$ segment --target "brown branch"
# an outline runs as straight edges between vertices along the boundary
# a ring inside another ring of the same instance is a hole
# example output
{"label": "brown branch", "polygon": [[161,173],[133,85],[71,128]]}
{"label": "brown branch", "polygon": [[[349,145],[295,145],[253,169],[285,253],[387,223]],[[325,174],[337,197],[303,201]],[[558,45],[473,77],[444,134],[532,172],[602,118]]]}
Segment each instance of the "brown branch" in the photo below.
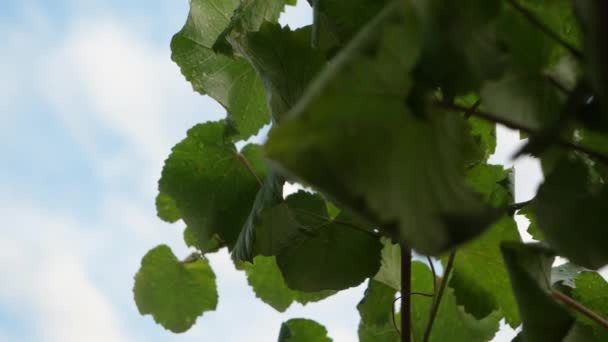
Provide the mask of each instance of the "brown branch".
{"label": "brown branch", "polygon": [[552,290],[551,293],[553,297],[559,300],[580,313],[586,316],[595,322],[599,325],[608,330],[608,321],[600,316],[596,313],[581,304],[570,297],[556,290]]}
{"label": "brown branch", "polygon": [[[536,135],[541,133],[535,129],[509,119],[498,116],[495,114],[479,110],[469,111],[469,108],[455,104],[451,104],[443,102],[434,102],[434,105],[449,110],[457,112],[462,112],[466,113],[468,111],[473,116],[477,117],[496,123],[498,123],[510,128],[519,130],[530,135]],[[558,146],[580,152],[608,164],[608,156],[598,151],[593,150],[574,142],[558,137],[556,137],[555,142]]]}
{"label": "brown branch", "polygon": [[454,250],[449,256],[448,262],[440,285],[439,290],[433,302],[430,313],[429,320],[424,335],[423,342],[427,342],[429,341],[433,325],[435,319],[439,308],[442,297],[448,282],[449,276],[453,267],[456,252]]}
{"label": "brown branch", "polygon": [[508,0],[508,3],[521,14],[534,26],[546,35],[561,45],[573,55],[576,59],[583,60],[583,53],[562,38],[556,33],[554,32],[543,23],[528,9],[523,6],[515,0]]}

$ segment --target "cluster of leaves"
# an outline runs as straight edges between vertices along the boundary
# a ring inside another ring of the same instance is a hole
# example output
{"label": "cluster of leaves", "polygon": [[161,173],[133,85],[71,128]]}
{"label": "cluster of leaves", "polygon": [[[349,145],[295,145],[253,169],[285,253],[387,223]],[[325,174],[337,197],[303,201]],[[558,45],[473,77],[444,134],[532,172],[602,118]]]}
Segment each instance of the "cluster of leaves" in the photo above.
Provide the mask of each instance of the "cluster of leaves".
{"label": "cluster of leaves", "polygon": [[[176,333],[188,330],[202,313],[216,308],[218,298],[214,273],[203,255],[228,247],[237,268],[244,271],[258,298],[282,312],[294,302],[307,304],[368,281],[368,288],[357,308],[360,312],[359,341],[398,341],[402,339],[394,324],[393,305],[401,285],[401,245],[441,261],[446,269],[441,278],[426,264],[416,261],[411,264],[411,292],[399,294],[411,308],[411,339],[418,341],[489,341],[503,318],[513,327],[524,326],[517,341],[606,341],[608,332],[565,304],[564,297],[605,317],[608,313],[608,284],[594,271],[608,263],[608,178],[608,73],[607,26],[602,22],[608,6],[600,0],[467,0],[458,2],[435,0],[315,0],[315,24],[295,30],[277,24],[280,13],[295,0],[191,0],[187,23],[171,42],[172,57],[196,92],[216,99],[228,111],[226,120],[195,125],[173,149],[162,170],[157,201],[158,217],[169,222],[185,222],[185,242],[199,252],[180,262],[166,245],[154,248],[144,258],[135,279],[135,300],[141,314],[151,314],[160,325]],[[546,178],[535,198],[524,206],[513,204],[511,171],[486,162],[496,146],[495,123],[521,130],[529,139],[521,152],[539,157]],[[330,341],[325,328],[312,321],[297,319],[284,323],[278,341]],[[518,210],[532,221],[529,232],[541,243],[523,244],[513,217]],[[273,126],[265,145],[242,144],[269,122]],[[315,190],[282,196],[285,181],[299,182]],[[571,260],[566,266],[552,267],[556,255]]]}

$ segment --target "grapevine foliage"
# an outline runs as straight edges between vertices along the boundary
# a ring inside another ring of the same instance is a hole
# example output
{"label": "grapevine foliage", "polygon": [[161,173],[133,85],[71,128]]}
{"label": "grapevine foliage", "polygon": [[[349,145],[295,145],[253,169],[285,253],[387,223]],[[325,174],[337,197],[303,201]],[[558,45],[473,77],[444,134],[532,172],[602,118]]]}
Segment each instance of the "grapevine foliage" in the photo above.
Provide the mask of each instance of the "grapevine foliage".
{"label": "grapevine foliage", "polygon": [[[167,222],[185,222],[184,241],[198,252],[179,262],[168,246],[158,246],[145,255],[134,283],[135,300],[141,314],[151,314],[166,330],[186,332],[202,313],[216,309],[218,297],[214,273],[204,255],[227,247],[237,269],[244,271],[257,297],[282,313],[295,301],[306,305],[367,281],[367,289],[357,308],[361,317],[358,334],[361,341],[490,341],[503,318],[511,327],[523,326],[516,341],[607,341],[608,283],[595,271],[608,263],[608,48],[607,4],[600,0],[461,0],[314,0],[314,24],[295,30],[277,23],[280,13],[296,0],[191,0],[187,22],[171,41],[172,57],[195,92],[210,96],[226,108],[225,120],[197,124],[172,150],[163,167],[156,200],[158,216]],[[545,177],[536,197],[524,204],[514,203],[512,170],[487,163],[496,146],[495,129],[497,122],[520,131],[528,139],[520,152],[540,159]],[[278,341],[303,342],[332,341],[324,327],[308,319],[291,319],[281,326]],[[518,212],[531,220],[528,230],[537,242],[523,243],[513,216]],[[272,127],[265,144],[236,147],[270,123]],[[428,257],[429,263],[402,264],[402,253],[411,250]],[[314,190],[282,196],[285,181],[298,182]],[[396,295],[411,314],[411,322],[401,322],[403,313],[392,312]],[[570,262],[554,268],[556,256],[567,258]],[[411,330],[411,337],[399,333],[398,324]],[[409,292],[400,275],[407,268]],[[437,275],[433,264],[443,264],[443,273]]]}

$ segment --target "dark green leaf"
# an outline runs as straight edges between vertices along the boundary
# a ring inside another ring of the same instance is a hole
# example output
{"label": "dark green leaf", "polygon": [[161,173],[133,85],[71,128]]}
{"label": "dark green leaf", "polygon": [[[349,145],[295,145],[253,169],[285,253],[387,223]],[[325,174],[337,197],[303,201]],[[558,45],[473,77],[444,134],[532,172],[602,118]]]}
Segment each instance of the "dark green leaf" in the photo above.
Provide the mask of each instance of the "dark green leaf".
{"label": "dark green leaf", "polygon": [[[500,314],[495,312],[480,320],[475,319],[473,316],[467,313],[458,305],[451,289],[448,287],[445,291],[439,307],[430,338],[429,342],[442,342],[446,341],[455,342],[475,342],[490,341],[499,327]],[[414,335],[417,341],[421,341],[427,324],[432,303],[432,298],[416,295],[411,296],[412,306],[412,324]],[[412,291],[423,293],[433,293],[433,278],[428,266],[420,262],[412,262]]]}
{"label": "dark green leaf", "polygon": [[453,289],[458,303],[464,306],[465,310],[477,318],[482,318],[499,309],[512,327],[518,326],[520,322],[515,299],[512,292],[511,285],[502,257],[499,246],[502,241],[521,241],[515,221],[509,216],[505,216],[479,238],[465,245],[458,250],[454,265],[453,274],[449,284]]}
{"label": "dark green leaf", "polygon": [[233,43],[255,68],[263,81],[271,114],[274,121],[280,122],[285,115],[300,98],[311,81],[325,64],[325,57],[320,49],[313,49],[310,43],[311,33],[310,26],[293,31],[286,27],[282,28],[279,24],[263,24],[259,31],[232,37]]}
{"label": "dark green leaf", "polygon": [[186,331],[195,323],[197,318],[207,311],[215,310],[218,299],[214,273],[206,260],[201,258],[185,262],[179,262],[169,247],[162,245],[149,251],[142,260],[141,267],[135,277],[134,294],[136,304],[141,315],[151,314],[155,321],[167,329],[177,333]]}
{"label": "dark green leaf", "polygon": [[253,289],[257,297],[278,311],[283,312],[295,301],[305,304],[311,302],[319,301],[335,293],[328,291],[309,293],[294,291],[288,288],[276,263],[275,257],[256,256],[253,260],[253,263],[245,262],[241,264],[247,275],[248,283]]}
{"label": "dark green leaf", "polygon": [[215,252],[221,248],[223,244],[220,238],[215,234],[203,245],[197,244],[197,239],[195,234],[191,228],[187,227],[183,231],[183,236],[186,246],[195,248],[204,253],[210,253]]}
{"label": "dark green leaf", "polygon": [[608,188],[604,185],[590,184],[588,168],[581,159],[571,159],[564,157],[557,164],[540,187],[532,208],[537,220],[538,227],[547,241],[555,249],[557,253],[580,265],[594,269],[598,268],[608,263],[608,249],[605,244],[608,239],[608,230],[604,228],[608,218]]}
{"label": "dark green leaf", "polygon": [[239,4],[239,0],[220,1],[216,0],[191,0],[190,5],[190,12],[184,28],[174,36],[171,44],[172,58],[179,66],[183,75],[191,83],[194,90],[204,95],[209,95],[225,107],[229,116],[235,123],[239,132],[238,138],[244,139],[256,133],[261,127],[269,122],[268,110],[266,106],[263,84],[247,61],[241,58],[232,58],[216,54],[212,49],[214,43],[229,23],[229,19]]}
{"label": "dark green leaf", "polygon": [[509,187],[512,170],[508,169],[504,169],[502,165],[479,164],[469,169],[467,176],[468,183],[474,190],[482,195],[485,202],[496,208],[504,207],[505,206],[513,201],[513,196],[510,191]]}
{"label": "dark green leaf", "polygon": [[[608,319],[608,284],[604,278],[599,273],[593,272],[583,272],[575,280],[576,287],[573,291],[573,297],[583,305],[597,314],[604,319]],[[605,328],[598,325],[585,316],[579,315],[578,314],[577,319],[581,323],[593,329],[593,335],[596,337],[597,341],[608,341],[608,332]]]}
{"label": "dark green leaf", "polygon": [[527,231],[535,240],[540,241],[544,239],[542,234],[538,227],[535,216],[534,215],[531,205],[526,205],[525,207],[520,210],[519,210],[518,214],[525,216],[528,219],[529,223],[528,228],[527,226]]}
{"label": "dark green leaf", "polygon": [[[250,211],[259,186],[257,179],[264,177],[265,169],[262,161],[259,147],[252,145],[246,146],[240,155],[236,150],[223,122],[210,122],[193,127],[188,133],[188,137],[174,147],[164,166],[159,184],[159,191],[173,198],[185,222],[192,231],[197,246],[205,251],[216,235],[231,248],[233,246]],[[244,161],[248,160],[254,175]]]}
{"label": "dark green leaf", "polygon": [[505,260],[518,306],[523,325],[521,342],[551,342],[560,341],[566,336],[573,325],[574,321],[569,312],[556,302],[550,294],[551,288],[549,276],[554,258],[552,254],[539,245],[526,245],[519,243],[509,242],[501,244],[501,249]]}
{"label": "dark green leaf", "polygon": [[380,282],[372,279],[370,281],[364,297],[359,303],[357,308],[361,317],[358,330],[360,342],[396,342],[400,341],[398,332],[393,324],[392,317],[396,291]]}
{"label": "dark green leaf", "polygon": [[395,1],[369,24],[316,80],[303,98],[292,111],[290,117],[273,130],[266,146],[269,155],[291,173],[318,188],[341,205],[373,219],[383,228],[397,222],[402,238],[418,251],[427,254],[437,254],[478,235],[495,217],[465,184],[464,169],[473,145],[466,122],[459,116],[436,112],[412,113],[405,104],[411,80],[408,74],[418,58],[418,30],[413,10],[404,1]]}
{"label": "dark green leaf", "polygon": [[321,325],[311,320],[303,319],[292,319],[282,324],[279,336],[278,342],[333,342],[327,335],[327,330]]}
{"label": "dark green leaf", "polygon": [[[283,199],[283,190],[284,180],[275,170],[270,170],[268,173],[264,182],[257,194],[252,208],[246,221],[240,233],[233,252],[233,258],[237,261],[252,261],[253,258],[260,249],[255,247],[256,241],[256,225],[260,224],[260,221],[265,222],[262,216],[265,209],[270,208],[280,203]],[[264,255],[274,255],[271,252]]]}

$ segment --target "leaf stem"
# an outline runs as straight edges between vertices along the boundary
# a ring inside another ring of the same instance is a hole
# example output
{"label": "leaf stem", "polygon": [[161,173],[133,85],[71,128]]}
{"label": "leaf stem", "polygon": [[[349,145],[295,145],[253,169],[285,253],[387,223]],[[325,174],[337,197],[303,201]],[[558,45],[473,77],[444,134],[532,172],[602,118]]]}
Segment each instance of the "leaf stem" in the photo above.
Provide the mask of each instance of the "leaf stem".
{"label": "leaf stem", "polygon": [[434,299],[431,309],[429,317],[429,321],[426,328],[424,335],[423,342],[428,342],[430,338],[431,333],[434,321],[437,315],[441,300],[447,284],[453,265],[456,253],[454,250],[449,256],[448,262],[440,285],[439,290]]}
{"label": "leaf stem", "polygon": [[561,45],[573,55],[576,59],[583,60],[583,53],[575,47],[566,41],[540,21],[532,12],[523,6],[515,0],[508,0],[508,3],[516,10],[521,14],[534,26],[546,35]]}
{"label": "leaf stem", "polygon": [[263,185],[263,184],[261,180],[258,176],[253,169],[251,165],[244,155],[240,153],[237,153],[238,156],[241,161],[245,166],[250,173],[251,174],[252,174],[258,183],[261,188]]}
{"label": "leaf stem", "polygon": [[[470,111],[469,108],[455,104],[451,104],[443,102],[439,102],[435,101],[434,104],[439,107],[449,110],[459,112],[469,113],[473,116],[496,123],[498,123],[510,128],[519,130],[530,135],[536,135],[541,133],[535,129],[509,119],[500,117],[495,114],[478,110]],[[600,152],[593,150],[574,142],[557,137],[555,141],[556,144],[561,147],[581,152],[602,162],[608,164],[608,156]]]}
{"label": "leaf stem", "polygon": [[411,250],[403,241],[401,244],[401,291],[402,297],[407,299],[401,301],[401,342],[410,342],[412,333],[411,324],[411,302],[410,298],[411,292],[411,267],[412,255]]}
{"label": "leaf stem", "polygon": [[595,322],[599,325],[608,330],[608,320],[604,319],[596,313],[570,297],[556,290],[552,290],[551,293],[553,297],[559,300],[580,313],[586,316]]}

